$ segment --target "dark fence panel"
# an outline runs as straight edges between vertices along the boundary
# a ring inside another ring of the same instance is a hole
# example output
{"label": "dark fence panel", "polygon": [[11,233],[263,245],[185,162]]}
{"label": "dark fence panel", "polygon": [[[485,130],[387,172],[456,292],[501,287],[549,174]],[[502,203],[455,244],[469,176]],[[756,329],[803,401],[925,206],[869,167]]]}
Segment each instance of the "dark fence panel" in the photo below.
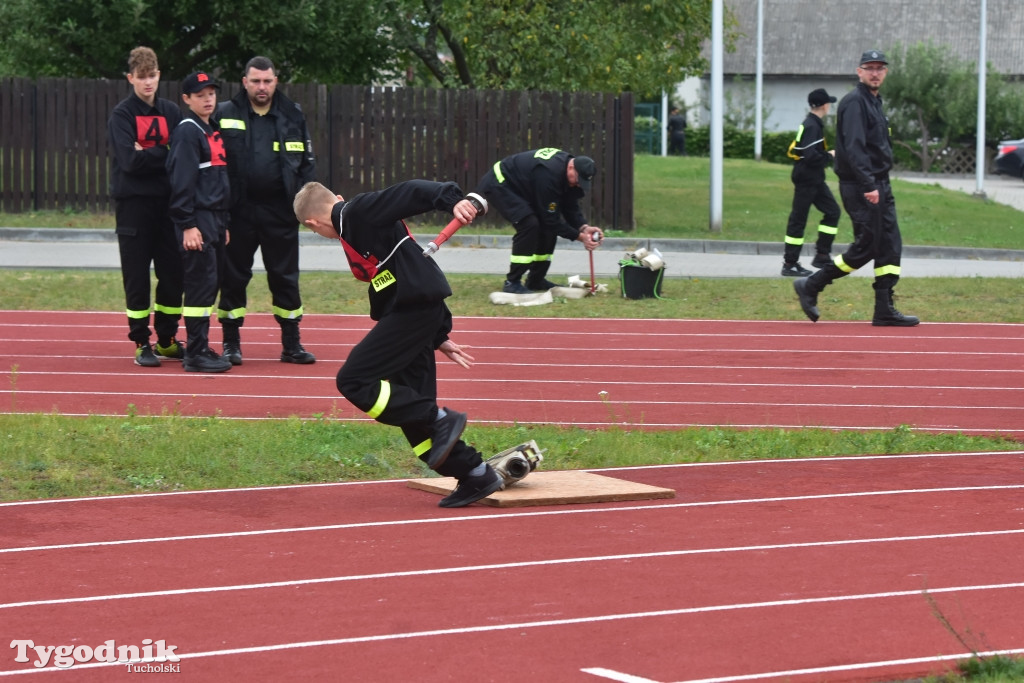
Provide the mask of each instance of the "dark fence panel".
{"label": "dark fence panel", "polygon": [[[302,106],[309,124],[318,161],[318,179],[345,197],[412,178],[456,181],[468,192],[496,161],[512,153],[542,147],[556,147],[595,158],[599,172],[583,208],[591,224],[628,230],[633,228],[633,99],[631,94],[541,92],[283,84],[280,90]],[[0,78],[0,207],[9,213],[37,210],[109,210],[110,161],[106,125],[110,110],[130,92],[126,81]],[[177,82],[162,82],[158,95],[180,102]],[[241,90],[240,83],[223,83],[219,99],[229,99]],[[501,222],[495,215],[487,220]]]}

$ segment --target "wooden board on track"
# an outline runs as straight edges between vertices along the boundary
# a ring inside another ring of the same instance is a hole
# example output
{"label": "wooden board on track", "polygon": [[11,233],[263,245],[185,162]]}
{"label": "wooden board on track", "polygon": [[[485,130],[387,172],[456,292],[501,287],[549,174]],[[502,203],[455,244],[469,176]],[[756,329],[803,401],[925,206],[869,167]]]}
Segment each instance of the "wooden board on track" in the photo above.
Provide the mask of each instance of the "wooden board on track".
{"label": "wooden board on track", "polygon": [[[675,490],[626,481],[588,472],[570,471],[533,472],[524,479],[479,501],[480,504],[496,507],[518,507],[546,505],[626,501],[674,498]],[[456,482],[453,477],[416,479],[408,481],[409,487],[446,496],[454,490]]]}

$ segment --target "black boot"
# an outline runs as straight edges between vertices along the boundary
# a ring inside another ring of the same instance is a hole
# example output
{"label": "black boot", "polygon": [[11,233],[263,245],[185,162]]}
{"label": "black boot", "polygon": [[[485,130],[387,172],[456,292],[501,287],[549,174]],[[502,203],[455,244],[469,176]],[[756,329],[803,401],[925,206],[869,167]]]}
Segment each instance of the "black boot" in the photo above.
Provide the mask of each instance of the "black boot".
{"label": "black boot", "polygon": [[235,320],[221,320],[222,334],[223,338],[222,351],[222,357],[233,365],[239,366],[243,364],[240,346],[240,327]]}
{"label": "black boot", "polygon": [[305,350],[300,342],[299,325],[297,320],[279,320],[282,332],[282,342],[283,350],[280,359],[283,362],[298,364],[311,364],[315,362],[315,356],[311,353]]}
{"label": "black boot", "polygon": [[817,308],[817,295],[819,291],[810,280],[810,278],[800,278],[793,281],[793,286],[798,298],[802,309],[805,314],[812,322],[816,322],[819,318],[819,312]]}
{"label": "black boot", "polygon": [[875,308],[872,323],[873,326],[896,326],[907,327],[919,325],[919,318],[912,316],[907,316],[901,313],[894,307],[893,300],[893,289],[877,289],[875,292]]}

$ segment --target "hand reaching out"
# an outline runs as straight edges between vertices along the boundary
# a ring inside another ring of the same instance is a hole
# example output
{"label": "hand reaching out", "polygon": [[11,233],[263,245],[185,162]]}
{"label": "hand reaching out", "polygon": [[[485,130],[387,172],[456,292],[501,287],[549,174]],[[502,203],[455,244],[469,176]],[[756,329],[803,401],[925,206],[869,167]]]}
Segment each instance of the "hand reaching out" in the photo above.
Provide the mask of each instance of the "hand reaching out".
{"label": "hand reaching out", "polygon": [[465,368],[470,368],[474,358],[465,351],[467,347],[463,347],[449,340],[447,340],[440,345],[439,350],[446,355],[449,359]]}

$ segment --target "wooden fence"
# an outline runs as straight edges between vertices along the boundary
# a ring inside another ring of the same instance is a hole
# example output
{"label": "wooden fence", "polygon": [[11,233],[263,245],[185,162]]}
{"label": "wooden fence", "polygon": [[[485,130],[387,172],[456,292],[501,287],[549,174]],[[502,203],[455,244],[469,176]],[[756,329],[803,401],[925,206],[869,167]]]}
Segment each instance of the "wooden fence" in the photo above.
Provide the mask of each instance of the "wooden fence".
{"label": "wooden fence", "polygon": [[[594,158],[598,168],[592,191],[582,205],[591,224],[626,230],[633,229],[633,94],[572,93],[345,86],[294,84],[280,86],[282,91],[302,105],[313,137],[320,181],[346,196],[413,178],[456,181],[468,192],[495,162],[508,154],[541,147],[555,147]],[[7,213],[46,210],[109,211],[110,159],[106,126],[111,109],[130,92],[126,81],[0,78],[0,208]],[[158,95],[180,102],[177,82],[162,82]],[[239,83],[224,83],[219,98],[229,98],[240,90]]]}

